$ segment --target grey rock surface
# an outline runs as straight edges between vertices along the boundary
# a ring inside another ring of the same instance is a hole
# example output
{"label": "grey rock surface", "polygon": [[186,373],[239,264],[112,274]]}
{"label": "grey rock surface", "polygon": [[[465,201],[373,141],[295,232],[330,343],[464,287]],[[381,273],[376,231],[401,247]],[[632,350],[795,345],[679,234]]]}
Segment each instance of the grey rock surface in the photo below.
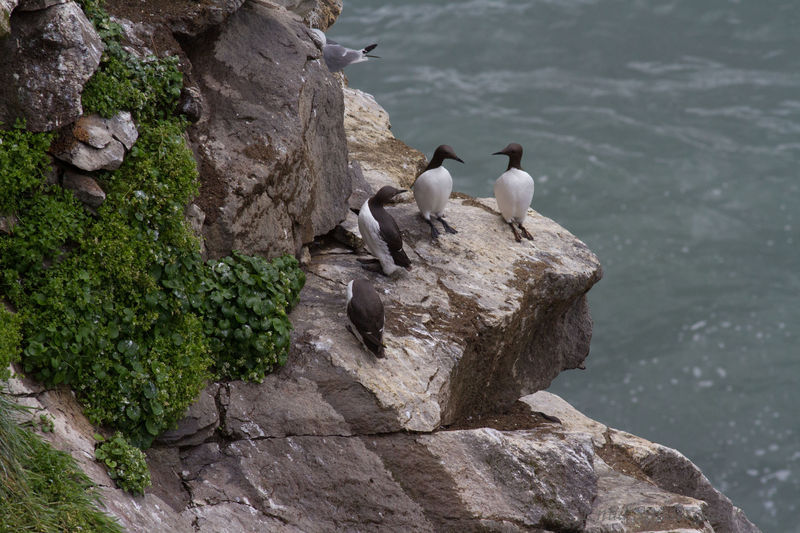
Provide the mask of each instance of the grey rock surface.
{"label": "grey rock surface", "polygon": [[60,135],[51,147],[51,153],[57,158],[81,169],[89,172],[102,169],[109,170],[114,170],[120,167],[124,159],[126,151],[130,149],[138,138],[138,132],[129,112],[123,111],[108,120],[97,115],[88,115],[80,117],[73,126],[62,131]]}
{"label": "grey rock surface", "polygon": [[321,63],[319,50],[311,41],[307,29],[299,19],[282,8],[260,1],[252,1],[232,15],[214,38],[202,39],[191,44],[189,54],[208,112],[206,116],[190,129],[190,136],[197,149],[202,186],[198,204],[206,214],[204,234],[209,255],[215,257],[228,254],[232,249],[271,257],[283,253],[299,253],[302,245],[331,230],[346,215],[346,200],[350,193],[343,125],[343,103],[339,85]]}
{"label": "grey rock surface", "polygon": [[88,206],[94,208],[100,207],[106,198],[106,194],[95,180],[91,177],[68,169],[64,174],[62,182],[63,187],[72,191],[77,199]]}
{"label": "grey rock surface", "polygon": [[[712,531],[736,533],[752,533],[760,531],[728,498],[714,488],[697,466],[677,451],[616,429],[610,428],[586,417],[558,396],[542,391],[521,399],[532,409],[560,419],[565,429],[591,436],[597,456],[602,459],[603,466],[597,469],[601,476],[601,496],[595,502],[595,508],[587,523],[587,530],[596,532],[617,531],[666,531],[665,522],[674,529],[683,528],[689,531]],[[621,523],[625,529],[613,529],[615,522]]]}
{"label": "grey rock surface", "polygon": [[[0,122],[11,125],[18,117],[26,120],[28,129],[35,131],[50,131],[70,123],[80,116],[82,112],[80,96],[84,85],[97,68],[104,47],[93,26],[74,2],[67,2],[36,11],[15,10],[10,19],[11,32],[8,38],[0,39]],[[3,16],[0,10],[0,21]]]}
{"label": "grey rock surface", "polygon": [[11,30],[10,21],[12,11],[17,7],[19,0],[0,0],[0,39],[2,39],[9,35]]}
{"label": "grey rock surface", "polygon": [[19,4],[17,9],[21,11],[35,11],[45,9],[51,6],[65,3],[73,0],[20,0]]}
{"label": "grey rock surface", "polygon": [[343,0],[271,0],[276,4],[280,5],[302,17],[304,21],[314,28],[318,28],[324,31],[328,29],[335,21],[342,12],[343,4]]}

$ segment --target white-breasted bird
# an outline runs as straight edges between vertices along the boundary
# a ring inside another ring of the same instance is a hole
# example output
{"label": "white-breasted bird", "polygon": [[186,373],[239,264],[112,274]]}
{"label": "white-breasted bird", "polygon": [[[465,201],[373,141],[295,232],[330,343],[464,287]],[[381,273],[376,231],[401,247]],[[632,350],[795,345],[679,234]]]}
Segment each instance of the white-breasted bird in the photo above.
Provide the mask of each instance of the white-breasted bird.
{"label": "white-breasted bird", "polygon": [[453,181],[449,171],[442,164],[445,159],[452,159],[463,163],[463,160],[458,157],[450,145],[440,145],[435,151],[433,157],[427,167],[416,179],[412,186],[415,200],[422,216],[431,227],[431,235],[433,239],[438,238],[439,233],[431,219],[432,215],[441,222],[446,232],[451,233],[458,233],[443,218],[445,208],[452,190]]}
{"label": "white-breasted bird", "polygon": [[360,50],[347,48],[332,40],[327,39],[326,35],[320,29],[311,29],[311,31],[319,42],[323,52],[323,58],[328,68],[332,72],[336,72],[351,64],[367,61],[370,58],[379,58],[379,56],[369,55],[370,51],[377,47],[377,43],[371,44]]}
{"label": "white-breasted bird", "polygon": [[349,282],[347,286],[347,297],[346,310],[349,323],[347,328],[362,344],[365,348],[379,358],[384,358],[384,351],[383,338],[385,315],[383,303],[370,282],[364,279],[356,279]]}
{"label": "white-breasted bird", "polygon": [[520,167],[523,150],[520,144],[510,143],[502,150],[491,155],[507,155],[509,159],[508,169],[495,181],[494,192],[497,203],[503,218],[510,226],[518,243],[522,239],[514,226],[515,222],[527,239],[533,240],[533,236],[522,226],[534,194],[534,182],[532,177]]}
{"label": "white-breasted bird", "polygon": [[363,203],[358,215],[358,227],[367,249],[380,263],[380,267],[372,267],[367,265],[374,264],[374,260],[370,261],[361,260],[362,266],[370,270],[381,271],[385,274],[390,276],[403,267],[411,271],[411,262],[403,249],[402,236],[396,222],[384,207],[395,195],[407,191],[389,186],[384,186],[373,196]]}

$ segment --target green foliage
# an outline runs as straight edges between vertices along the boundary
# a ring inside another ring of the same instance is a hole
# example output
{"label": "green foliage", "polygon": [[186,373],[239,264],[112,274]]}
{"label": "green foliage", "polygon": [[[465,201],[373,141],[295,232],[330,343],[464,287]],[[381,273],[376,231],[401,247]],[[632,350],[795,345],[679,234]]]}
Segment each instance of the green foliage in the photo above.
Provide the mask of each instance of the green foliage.
{"label": "green foliage", "polygon": [[156,58],[152,56],[144,58],[135,57],[121,46],[122,32],[119,25],[111,21],[100,2],[93,0],[83,0],[82,7],[92,21],[104,43],[105,48],[98,71],[87,83],[82,94],[82,104],[85,112],[90,113],[94,112],[106,117],[111,117],[121,110],[128,110],[138,122],[167,118],[173,115],[183,84],[183,77],[177,66],[179,61],[177,57]]}
{"label": "green foliage", "polygon": [[143,494],[145,488],[151,485],[151,479],[145,455],[142,451],[129,443],[119,431],[112,438],[99,444],[95,451],[95,456],[97,460],[105,464],[109,475],[115,481],[119,488],[135,494]]}
{"label": "green foliage", "polygon": [[49,384],[68,383],[76,390],[92,422],[122,429],[135,444],[147,448],[157,434],[175,424],[209,376],[210,356],[201,320],[191,312],[181,313],[187,297],[161,286],[153,274],[180,256],[197,271],[203,270],[195,239],[186,228],[182,208],[196,192],[196,172],[193,159],[182,138],[183,122],[175,120],[140,124],[140,140],[118,171],[104,175],[108,198],[98,211],[97,218],[87,217],[69,193],[55,187],[28,200],[21,211],[15,236],[0,241],[3,288],[25,317],[24,369]]}
{"label": "green foliage", "polygon": [[52,134],[46,133],[35,133],[26,131],[24,122],[18,120],[12,129],[0,131],[0,193],[0,215],[16,211],[18,201],[24,194],[41,186],[45,180],[45,175],[49,162],[46,151],[52,141]]}
{"label": "green foliage", "polygon": [[305,277],[292,257],[279,258],[272,263],[240,254],[204,265],[196,238],[190,233],[184,218],[184,206],[198,193],[195,161],[183,137],[187,121],[173,115],[182,81],[173,60],[143,61],[132,57],[120,46],[120,28],[109,19],[98,0],[81,1],[104,40],[107,54],[83,94],[85,110],[112,115],[123,109],[133,110],[140,136],[119,170],[96,174],[108,198],[91,217],[69,191],[44,183],[42,163],[49,139],[17,131],[14,138],[27,139],[26,163],[13,171],[21,175],[5,200],[14,207],[19,220],[11,236],[0,235],[0,296],[8,299],[19,312],[13,320],[0,313],[0,341],[10,345],[15,358],[21,345],[24,370],[49,385],[68,384],[75,390],[91,421],[121,430],[131,444],[145,449],[159,433],[174,425],[210,376],[258,380],[286,360],[291,326],[286,315],[296,302]]}
{"label": "green foliage", "polygon": [[235,252],[231,256],[209,263],[208,277],[201,283],[200,291],[191,298],[191,303],[204,318],[205,333],[211,338],[211,348],[217,355],[215,362],[215,375],[221,379],[229,378],[262,381],[266,373],[285,363],[288,354],[290,334],[292,327],[287,314],[297,302],[305,277],[295,258],[287,255],[270,262],[260,257],[251,257]]}
{"label": "green foliage", "polygon": [[33,433],[16,423],[14,413],[18,416],[22,408],[11,403],[4,395],[0,394],[0,484],[0,532],[58,532],[75,531],[116,533],[121,531],[119,524],[97,509],[98,495],[93,485],[68,454],[53,449]]}
{"label": "green foliage", "polygon": [[20,331],[21,320],[19,316],[6,310],[5,306],[0,300],[0,380],[6,380],[9,376],[8,366],[13,362],[19,361],[19,347],[22,339]]}

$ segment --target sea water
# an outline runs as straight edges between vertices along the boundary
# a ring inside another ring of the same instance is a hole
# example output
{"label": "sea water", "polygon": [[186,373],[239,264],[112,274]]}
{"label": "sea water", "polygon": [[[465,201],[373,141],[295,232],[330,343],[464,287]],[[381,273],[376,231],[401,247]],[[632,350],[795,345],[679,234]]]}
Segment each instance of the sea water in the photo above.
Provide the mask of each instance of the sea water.
{"label": "sea water", "polygon": [[595,419],[680,450],[701,468],[708,478],[766,532],[800,532],[800,252],[800,0],[528,0],[401,1],[345,0],[343,14],[327,35],[354,49],[377,41],[379,58],[346,69],[351,86],[371,93],[389,112],[395,136],[430,156],[437,145],[450,143],[467,164],[449,163],[456,189],[477,196],[491,196],[493,183],[506,166],[507,158],[489,155],[512,141],[524,145],[523,166],[536,180],[533,208],[569,229],[599,255],[606,276],[589,294],[595,332],[586,370],[565,372],[549,388]]}

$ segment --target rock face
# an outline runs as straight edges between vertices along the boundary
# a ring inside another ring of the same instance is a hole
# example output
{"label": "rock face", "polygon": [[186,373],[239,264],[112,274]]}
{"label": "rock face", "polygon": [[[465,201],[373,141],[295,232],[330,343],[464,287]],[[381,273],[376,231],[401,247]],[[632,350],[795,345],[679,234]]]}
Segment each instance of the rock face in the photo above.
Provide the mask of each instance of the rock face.
{"label": "rock face", "polygon": [[202,182],[199,203],[206,215],[203,233],[210,256],[223,256],[233,249],[269,256],[299,252],[301,245],[331,230],[346,214],[346,200],[350,193],[343,125],[343,103],[338,83],[321,63],[319,49],[312,43],[307,30],[297,18],[282,9],[263,2],[255,1],[247,4],[229,18],[218,34],[200,38],[187,47],[202,92],[206,114],[189,132],[197,149]]}
{"label": "rock face", "polygon": [[[592,327],[585,295],[602,274],[597,258],[567,230],[531,210],[526,225],[536,239],[516,244],[492,200],[453,195],[447,208],[448,220],[459,232],[433,241],[409,194],[388,209],[399,225],[414,269],[393,280],[360,269],[359,233],[350,211],[383,184],[407,187],[426,163],[423,155],[392,137],[387,113],[368,94],[345,88],[325,68],[303,22],[280,6],[260,0],[177,0],[173,2],[109,0],[109,5],[132,38],[152,30],[154,50],[184,46],[187,74],[198,86],[185,96],[195,120],[190,136],[201,167],[202,191],[186,215],[205,237],[210,256],[224,255],[233,249],[266,255],[293,252],[319,235],[303,261],[309,277],[291,317],[294,327],[289,364],[259,383],[210,383],[180,423],[147,452],[154,484],[143,497],[133,498],[115,488],[101,465],[93,461],[94,431],[67,390],[46,390],[26,380],[11,380],[11,391],[22,403],[48,411],[55,419],[51,442],[72,454],[103,491],[105,507],[131,532],[372,531],[587,531],[595,533],[634,531],[735,532],[759,531],[680,453],[589,420],[559,398],[542,391],[562,370],[579,368],[588,354]],[[345,285],[357,276],[371,280],[386,306],[386,358],[375,360],[345,328]],[[83,116],[52,149],[72,165],[91,170],[84,153],[129,149],[137,137],[128,123]],[[283,0],[284,4],[321,27],[342,7],[338,0]],[[62,181],[91,205],[102,200],[102,189],[87,176],[69,170]],[[72,2],[46,7],[54,0],[25,0],[45,9],[13,17],[13,32],[25,27],[25,18],[69,10]],[[15,0],[0,0],[0,8],[14,9]],[[6,217],[4,231],[13,231],[13,219]]]}
{"label": "rock face", "polygon": [[[13,10],[10,21],[11,31],[8,37],[0,40],[0,122],[11,125],[17,117],[27,120],[27,128],[34,131],[49,131],[70,123],[82,114],[80,96],[84,85],[94,72],[99,64],[103,46],[93,26],[74,2],[67,2],[36,11]],[[0,22],[0,37],[4,23]],[[0,21],[4,19],[0,10]]]}
{"label": "rock face", "polygon": [[124,159],[126,151],[130,149],[138,138],[138,132],[129,112],[124,111],[109,119],[105,119],[97,115],[82,116],[72,127],[64,130],[51,148],[51,153],[57,158],[81,169],[89,172],[102,169],[109,170],[114,170],[120,167]]}
{"label": "rock face", "polygon": [[302,17],[304,21],[313,27],[325,31],[331,26],[342,12],[342,0],[274,0],[274,3],[278,4]]}

